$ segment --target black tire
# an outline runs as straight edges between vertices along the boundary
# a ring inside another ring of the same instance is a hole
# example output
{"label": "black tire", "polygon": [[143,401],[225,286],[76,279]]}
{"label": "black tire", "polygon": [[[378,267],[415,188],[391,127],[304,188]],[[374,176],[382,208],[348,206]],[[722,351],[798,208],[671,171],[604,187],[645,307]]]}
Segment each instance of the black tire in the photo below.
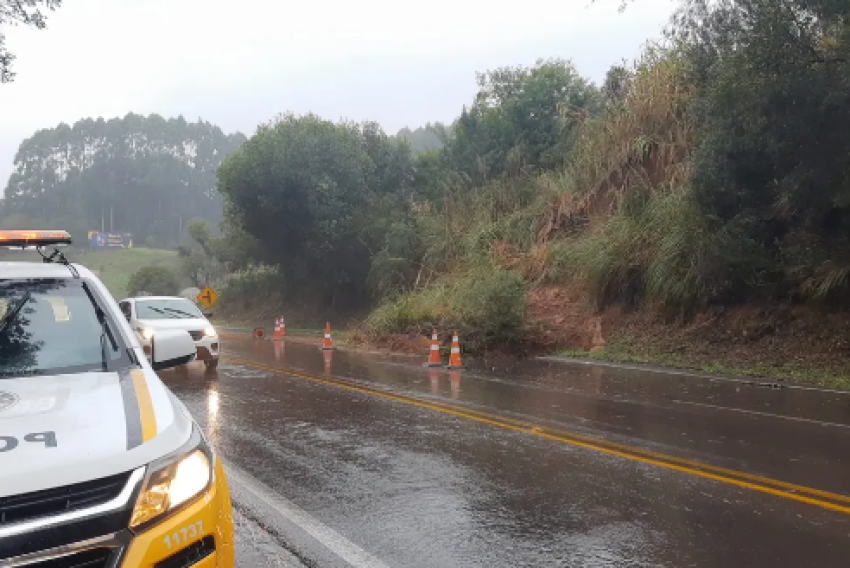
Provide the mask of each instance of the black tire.
{"label": "black tire", "polygon": [[219,359],[217,358],[213,359],[209,359],[204,361],[207,370],[214,370],[218,367]]}

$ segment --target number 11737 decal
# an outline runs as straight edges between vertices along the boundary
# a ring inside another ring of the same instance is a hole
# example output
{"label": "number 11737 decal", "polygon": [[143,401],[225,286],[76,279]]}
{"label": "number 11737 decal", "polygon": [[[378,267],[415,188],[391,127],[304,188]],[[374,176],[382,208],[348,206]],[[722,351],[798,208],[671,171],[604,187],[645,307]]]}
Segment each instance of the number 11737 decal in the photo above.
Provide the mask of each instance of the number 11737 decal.
{"label": "number 11737 decal", "polygon": [[186,544],[203,534],[203,521],[198,521],[194,523],[176,530],[172,534],[164,536],[164,543],[169,550]]}

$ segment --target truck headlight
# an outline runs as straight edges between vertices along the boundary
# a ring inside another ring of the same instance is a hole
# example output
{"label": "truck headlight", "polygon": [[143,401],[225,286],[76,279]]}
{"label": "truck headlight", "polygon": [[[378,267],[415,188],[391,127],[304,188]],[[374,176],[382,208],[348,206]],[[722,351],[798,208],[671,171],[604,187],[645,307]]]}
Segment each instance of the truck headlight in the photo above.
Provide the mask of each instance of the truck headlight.
{"label": "truck headlight", "polygon": [[194,427],[190,442],[176,452],[151,464],[142,489],[136,501],[129,527],[140,532],[144,530],[155,521],[159,521],[189,504],[208,489],[214,480],[214,454],[198,428]]}
{"label": "truck headlight", "polygon": [[209,326],[211,327],[207,327],[204,331],[205,335],[209,337],[213,337],[216,336],[216,332],[214,328],[215,327]]}

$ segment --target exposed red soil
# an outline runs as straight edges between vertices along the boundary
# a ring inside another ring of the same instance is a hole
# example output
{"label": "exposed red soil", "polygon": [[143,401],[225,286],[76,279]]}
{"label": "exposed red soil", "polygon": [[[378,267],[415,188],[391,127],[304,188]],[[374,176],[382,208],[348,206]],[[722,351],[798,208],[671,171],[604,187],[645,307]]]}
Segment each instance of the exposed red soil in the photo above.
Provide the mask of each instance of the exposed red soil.
{"label": "exposed red soil", "polygon": [[[672,361],[695,367],[715,365],[739,369],[772,368],[810,369],[845,374],[850,366],[850,312],[821,306],[753,305],[730,307],[712,307],[688,321],[672,321],[665,316],[660,306],[648,306],[628,313],[621,307],[611,307],[601,314],[594,314],[582,293],[578,289],[547,287],[529,293],[529,324],[540,328],[543,332],[541,343],[552,351],[563,349],[587,350],[604,346],[651,360]],[[602,336],[593,338],[598,325]]]}
{"label": "exposed red soil", "polygon": [[742,306],[709,309],[687,324],[666,323],[657,311],[647,310],[626,315],[615,320],[610,339],[623,344],[632,352],[644,352],[651,356],[662,354],[670,355],[691,363],[704,365],[717,364],[738,368],[781,367],[826,370],[845,375],[850,367],[850,313],[843,311],[833,311],[820,307],[796,306]]}
{"label": "exposed red soil", "polygon": [[527,316],[534,345],[537,350],[550,351],[566,348],[589,350],[593,347],[596,317],[592,312],[586,299],[586,295],[579,287],[567,287],[547,286],[531,290],[528,295],[528,307]]}

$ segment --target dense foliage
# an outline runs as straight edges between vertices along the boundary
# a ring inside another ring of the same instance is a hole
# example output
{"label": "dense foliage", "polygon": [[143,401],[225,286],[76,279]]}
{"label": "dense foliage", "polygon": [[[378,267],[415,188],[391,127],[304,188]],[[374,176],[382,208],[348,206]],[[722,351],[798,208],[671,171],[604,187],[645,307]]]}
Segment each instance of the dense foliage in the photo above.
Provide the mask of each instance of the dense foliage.
{"label": "dense foliage", "polygon": [[219,190],[227,199],[226,215],[231,225],[241,228],[260,243],[259,260],[281,267],[287,291],[297,297],[347,307],[362,305],[367,298],[372,255],[395,243],[386,241],[403,221],[409,203],[407,196],[410,174],[410,156],[407,144],[386,136],[376,124],[331,123],[312,115],[300,117],[285,115],[261,127],[253,137],[224,162],[219,172]]}
{"label": "dense foliage", "polygon": [[410,129],[406,127],[401,129],[396,135],[397,138],[405,140],[408,144],[413,155],[432,150],[439,150],[443,146],[448,133],[447,127],[438,122],[433,124],[429,123],[423,127],[419,127],[411,131]]}
{"label": "dense foliage", "polygon": [[[636,64],[612,66],[597,94],[580,88],[570,101],[545,100],[546,126],[528,121],[507,121],[527,96],[493,97],[492,81],[481,81],[482,91],[459,120],[441,153],[425,153],[417,159],[416,185],[427,204],[418,216],[422,271],[412,293],[379,309],[370,321],[374,332],[399,331],[441,312],[438,291],[462,282],[485,260],[523,275],[527,282],[582,282],[599,308],[615,301],[630,304],[654,302],[685,316],[710,304],[759,301],[788,302],[847,298],[850,277],[850,3],[840,0],[685,0],[674,19],[664,43],[650,45]],[[512,76],[529,78],[542,73],[527,70]],[[500,127],[484,128],[494,116],[502,120]],[[489,73],[483,77],[505,77],[506,73]],[[491,101],[482,114],[481,101]]]}
{"label": "dense foliage", "polygon": [[843,0],[726,0],[710,3],[704,0],[690,0],[682,12],[677,28],[692,67],[692,79],[699,93],[693,109],[702,134],[693,156],[693,179],[695,197],[704,214],[728,231],[735,246],[727,251],[727,293],[738,299],[754,294],[819,296],[846,290],[850,258],[850,38],[850,3]]}

